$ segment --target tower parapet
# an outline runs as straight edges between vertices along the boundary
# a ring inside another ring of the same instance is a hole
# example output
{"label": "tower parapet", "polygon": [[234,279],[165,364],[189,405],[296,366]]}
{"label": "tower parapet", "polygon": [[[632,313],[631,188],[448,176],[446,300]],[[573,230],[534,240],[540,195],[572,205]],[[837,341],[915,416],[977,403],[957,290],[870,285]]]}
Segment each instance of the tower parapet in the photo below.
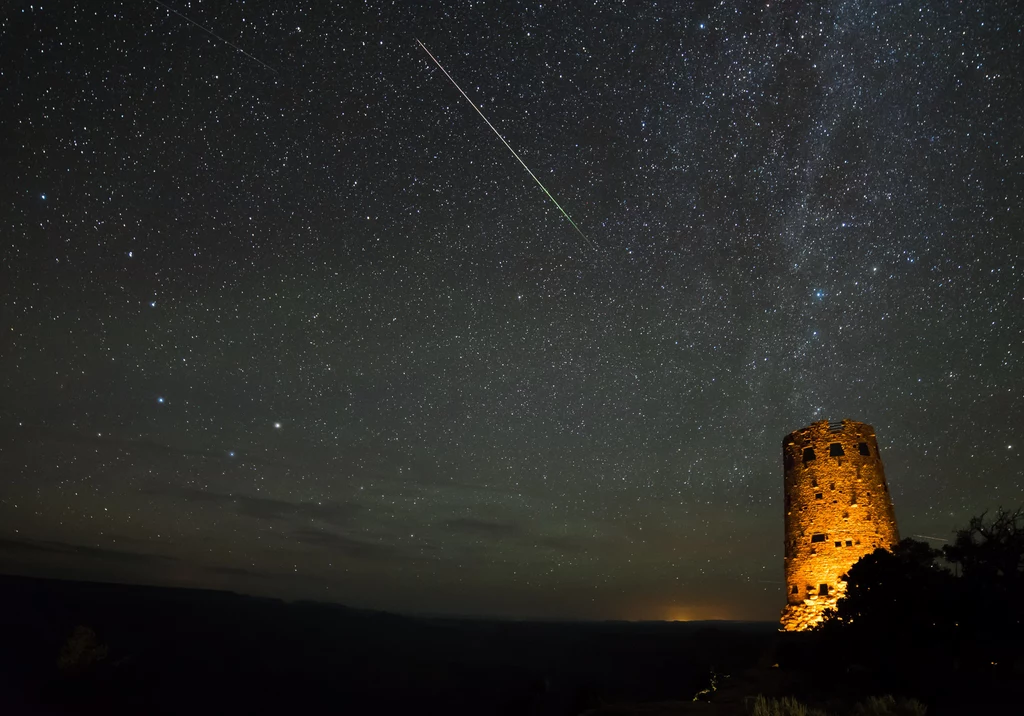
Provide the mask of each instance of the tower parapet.
{"label": "tower parapet", "polygon": [[889,549],[899,541],[895,515],[873,427],[850,419],[835,423],[827,420],[814,423],[787,436],[783,442],[785,507],[785,547],[784,555],[787,601],[781,617],[781,629],[788,631],[807,630],[822,621],[824,610],[834,607],[846,590],[841,578],[857,560],[879,547]]}

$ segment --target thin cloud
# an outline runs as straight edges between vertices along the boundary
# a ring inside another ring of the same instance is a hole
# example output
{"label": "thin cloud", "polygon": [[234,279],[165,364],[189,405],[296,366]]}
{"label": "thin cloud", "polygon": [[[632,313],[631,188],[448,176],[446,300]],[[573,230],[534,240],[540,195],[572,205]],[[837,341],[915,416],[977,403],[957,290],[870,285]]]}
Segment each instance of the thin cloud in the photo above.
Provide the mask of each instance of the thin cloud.
{"label": "thin cloud", "polygon": [[449,531],[493,537],[507,537],[520,535],[524,532],[521,527],[513,523],[489,521],[472,518],[456,518],[443,523],[444,527]]}
{"label": "thin cloud", "polygon": [[537,539],[538,546],[561,552],[580,552],[585,551],[585,544],[581,539],[565,536],[551,536]]}
{"label": "thin cloud", "polygon": [[0,538],[0,550],[19,552],[42,552],[68,556],[94,558],[110,562],[133,565],[174,562],[179,561],[177,558],[161,554],[136,552],[56,541],[36,540],[28,540]]}
{"label": "thin cloud", "polygon": [[186,488],[172,492],[190,503],[207,503],[225,506],[242,515],[259,519],[290,520],[313,520],[336,525],[346,525],[362,508],[357,503],[347,502],[343,503],[329,502],[322,503],[308,502],[294,502],[272,498],[224,493],[218,493]]}
{"label": "thin cloud", "polygon": [[334,533],[317,530],[295,530],[290,533],[290,538],[302,544],[317,546],[336,552],[354,560],[375,562],[388,561],[400,556],[400,551],[392,545],[362,541]]}

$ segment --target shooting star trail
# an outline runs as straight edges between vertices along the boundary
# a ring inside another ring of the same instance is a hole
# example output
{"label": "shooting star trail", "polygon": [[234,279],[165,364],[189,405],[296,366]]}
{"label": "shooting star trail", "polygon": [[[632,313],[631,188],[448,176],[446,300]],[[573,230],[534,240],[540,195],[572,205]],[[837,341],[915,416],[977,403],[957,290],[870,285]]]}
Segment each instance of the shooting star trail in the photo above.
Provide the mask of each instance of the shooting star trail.
{"label": "shooting star trail", "polygon": [[943,542],[948,542],[948,540],[946,539],[935,537],[924,535],[916,534],[913,536],[922,538],[927,540]]}
{"label": "shooting star trail", "polygon": [[491,123],[477,106],[468,96],[445,69],[420,40],[416,40],[419,45],[481,117],[529,174],[547,196],[584,240],[596,248],[597,247],[581,230],[537,177],[530,169],[518,154]]}
{"label": "shooting star trail", "polygon": [[157,4],[195,26],[254,61],[278,75],[278,70],[255,57],[241,48],[202,25],[166,4],[160,0],[152,0]]}

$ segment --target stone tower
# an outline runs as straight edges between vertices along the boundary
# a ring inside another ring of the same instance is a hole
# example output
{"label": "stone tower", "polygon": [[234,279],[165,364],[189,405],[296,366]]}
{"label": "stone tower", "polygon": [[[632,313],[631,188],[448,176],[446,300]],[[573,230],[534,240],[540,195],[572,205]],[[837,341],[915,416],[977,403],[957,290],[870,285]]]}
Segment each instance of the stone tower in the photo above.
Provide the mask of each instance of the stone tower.
{"label": "stone tower", "polygon": [[838,422],[821,421],[789,434],[783,441],[785,508],[785,545],[784,556],[787,602],[781,617],[781,629],[788,631],[806,630],[821,621],[824,610],[834,606],[845,590],[845,584],[840,579],[857,560],[879,547],[891,548],[899,539],[893,506],[872,426],[850,420]]}

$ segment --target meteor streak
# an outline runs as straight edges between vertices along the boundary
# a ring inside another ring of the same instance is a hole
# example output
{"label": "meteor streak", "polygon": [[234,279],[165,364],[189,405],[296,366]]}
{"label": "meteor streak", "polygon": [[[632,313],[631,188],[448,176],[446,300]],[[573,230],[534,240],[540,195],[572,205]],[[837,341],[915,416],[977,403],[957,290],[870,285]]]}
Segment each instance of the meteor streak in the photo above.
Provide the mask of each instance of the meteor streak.
{"label": "meteor streak", "polygon": [[491,123],[477,106],[468,96],[420,40],[416,40],[419,45],[481,117],[529,174],[552,202],[580,235],[585,240],[592,245],[594,245],[571,218],[547,189],[530,169],[518,154]]}
{"label": "meteor streak", "polygon": [[265,63],[247,52],[241,48],[215,33],[209,29],[169,6],[159,0],[152,0],[157,4],[207,33],[217,39],[236,50],[250,59],[277,74],[278,70]]}

